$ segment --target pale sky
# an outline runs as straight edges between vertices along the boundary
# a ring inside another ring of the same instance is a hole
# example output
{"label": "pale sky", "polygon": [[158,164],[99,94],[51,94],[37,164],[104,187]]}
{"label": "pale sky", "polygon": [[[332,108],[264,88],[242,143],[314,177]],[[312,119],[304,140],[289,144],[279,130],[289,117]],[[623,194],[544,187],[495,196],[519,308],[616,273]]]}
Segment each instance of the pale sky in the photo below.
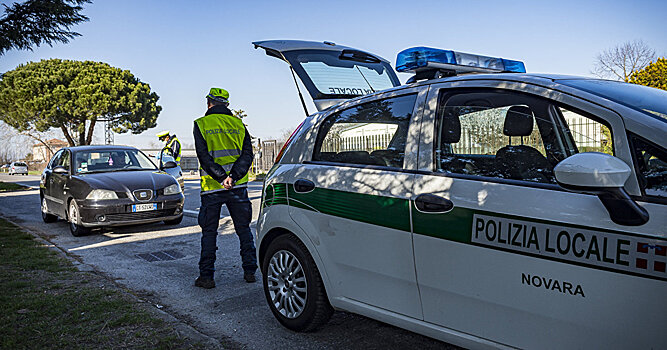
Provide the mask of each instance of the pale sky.
{"label": "pale sky", "polygon": [[[398,51],[415,46],[426,46],[524,61],[527,72],[534,72],[589,76],[597,54],[618,44],[637,39],[643,40],[661,56],[667,56],[667,33],[664,28],[667,1],[329,1],[193,1],[98,0],[86,6],[84,12],[91,20],[72,29],[83,34],[69,43],[43,46],[30,51],[11,51],[0,57],[0,73],[10,70],[22,63],[52,58],[102,61],[131,72],[160,96],[159,104],[164,107],[158,119],[158,126],[139,135],[116,135],[116,143],[144,147],[157,140],[154,134],[164,129],[175,132],[184,144],[192,144],[192,121],[205,113],[205,97],[210,87],[222,87],[230,92],[230,108],[246,110],[248,116],[244,121],[253,135],[265,139],[278,136],[299,124],[304,116],[288,66],[283,62],[254,49],[250,42],[271,39],[292,39],[334,42],[378,54],[394,64]],[[102,125],[96,128],[102,142]],[[309,100],[310,113],[316,110]],[[410,76],[402,74],[400,78],[404,81]]]}

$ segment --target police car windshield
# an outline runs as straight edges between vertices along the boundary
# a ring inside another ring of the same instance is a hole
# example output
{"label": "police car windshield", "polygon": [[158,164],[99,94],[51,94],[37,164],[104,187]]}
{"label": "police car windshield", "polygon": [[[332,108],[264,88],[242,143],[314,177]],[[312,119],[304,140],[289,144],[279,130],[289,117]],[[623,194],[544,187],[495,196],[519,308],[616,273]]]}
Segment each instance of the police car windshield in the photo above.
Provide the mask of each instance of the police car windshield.
{"label": "police car windshield", "polygon": [[121,171],[152,170],[157,170],[157,167],[141,152],[137,150],[127,149],[118,149],[116,150],[105,150],[83,151],[76,152],[74,156],[75,160],[75,172],[81,174],[86,173]]}
{"label": "police car windshield", "polygon": [[557,82],[576,88],[577,88],[645,113],[664,122],[667,122],[667,92],[659,89],[633,84],[607,80],[589,79],[564,79]]}
{"label": "police car windshield", "polygon": [[303,81],[313,98],[340,97],[351,97],[363,95],[400,85],[392,68],[387,62],[382,61],[371,55],[355,50],[331,51],[323,50],[296,50],[285,52],[286,58],[290,61],[299,76],[307,76],[310,81]]}

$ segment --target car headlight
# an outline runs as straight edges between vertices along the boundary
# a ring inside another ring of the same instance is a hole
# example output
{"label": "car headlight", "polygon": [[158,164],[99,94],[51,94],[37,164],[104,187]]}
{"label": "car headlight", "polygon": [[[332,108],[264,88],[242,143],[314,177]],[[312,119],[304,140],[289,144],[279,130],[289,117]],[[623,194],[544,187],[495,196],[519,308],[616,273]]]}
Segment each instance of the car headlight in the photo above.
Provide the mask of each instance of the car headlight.
{"label": "car headlight", "polygon": [[91,200],[103,200],[118,199],[117,195],[114,191],[101,189],[96,189],[92,191],[91,191],[86,198],[86,199]]}
{"label": "car headlight", "polygon": [[164,195],[169,195],[181,193],[181,189],[179,184],[173,184],[164,188]]}

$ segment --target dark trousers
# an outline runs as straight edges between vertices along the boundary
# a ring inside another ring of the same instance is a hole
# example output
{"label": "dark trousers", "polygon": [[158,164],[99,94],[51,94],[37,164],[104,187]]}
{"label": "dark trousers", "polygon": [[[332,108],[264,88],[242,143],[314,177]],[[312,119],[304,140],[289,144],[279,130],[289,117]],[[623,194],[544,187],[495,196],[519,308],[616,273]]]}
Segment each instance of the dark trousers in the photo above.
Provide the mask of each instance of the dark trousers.
{"label": "dark trousers", "polygon": [[234,227],[240,241],[240,253],[242,260],[242,265],[244,272],[253,273],[257,270],[256,250],[252,234],[249,226],[252,215],[252,207],[248,195],[247,188],[239,188],[225,191],[220,191],[201,195],[201,205],[198,218],[198,222],[202,230],[201,247],[201,255],[199,263],[200,275],[203,277],[213,278],[215,267],[217,245],[216,244],[221,208],[224,203],[227,207],[233,221]]}

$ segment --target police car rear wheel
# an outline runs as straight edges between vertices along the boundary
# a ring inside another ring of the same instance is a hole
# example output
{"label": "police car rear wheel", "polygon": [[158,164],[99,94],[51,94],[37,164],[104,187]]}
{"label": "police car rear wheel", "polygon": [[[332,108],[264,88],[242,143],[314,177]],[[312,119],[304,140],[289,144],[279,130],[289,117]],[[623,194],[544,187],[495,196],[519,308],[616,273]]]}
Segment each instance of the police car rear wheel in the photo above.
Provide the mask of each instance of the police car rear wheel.
{"label": "police car rear wheel", "polygon": [[329,303],[321,277],[313,259],[302,242],[292,234],[288,234],[277,237],[270,243],[262,265],[264,291],[268,303],[273,314],[283,326],[294,331],[306,332],[314,330],[326,323],[333,313],[333,309]]}

